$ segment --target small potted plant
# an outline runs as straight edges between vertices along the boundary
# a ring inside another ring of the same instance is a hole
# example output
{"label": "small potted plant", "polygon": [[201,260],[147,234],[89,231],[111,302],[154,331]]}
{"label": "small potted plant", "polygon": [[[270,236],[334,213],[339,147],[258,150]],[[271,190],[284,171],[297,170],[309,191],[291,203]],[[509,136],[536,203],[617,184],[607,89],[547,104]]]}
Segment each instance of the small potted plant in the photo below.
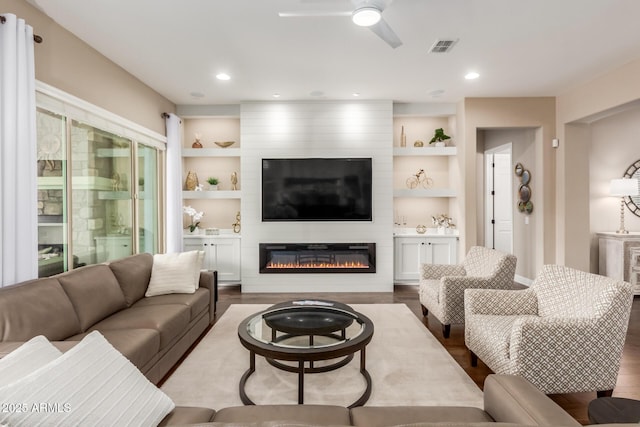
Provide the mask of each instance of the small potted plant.
{"label": "small potted plant", "polygon": [[451,137],[445,134],[443,128],[437,128],[434,133],[434,137],[430,140],[429,144],[431,144],[435,143],[436,148],[437,147],[442,147],[446,146],[444,141],[448,139],[451,139]]}
{"label": "small potted plant", "polygon": [[212,177],[206,178],[209,185],[209,190],[217,190],[219,181],[218,178]]}

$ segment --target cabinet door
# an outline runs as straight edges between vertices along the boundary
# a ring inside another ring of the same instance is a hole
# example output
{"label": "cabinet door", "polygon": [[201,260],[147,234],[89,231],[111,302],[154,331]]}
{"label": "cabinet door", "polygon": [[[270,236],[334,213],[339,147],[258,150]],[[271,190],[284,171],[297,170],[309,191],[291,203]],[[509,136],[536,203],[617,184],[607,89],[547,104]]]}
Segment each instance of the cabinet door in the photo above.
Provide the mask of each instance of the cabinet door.
{"label": "cabinet door", "polygon": [[450,238],[439,238],[427,239],[426,243],[429,249],[425,254],[426,258],[424,262],[432,264],[457,264],[457,238],[452,237]]}
{"label": "cabinet door", "polygon": [[215,257],[213,269],[218,270],[218,280],[223,282],[236,281],[240,281],[240,243],[239,239],[220,239],[215,241]]}
{"label": "cabinet door", "polygon": [[424,261],[425,255],[424,253],[427,249],[424,244],[426,240],[418,238],[395,238],[395,252],[394,256],[395,260],[394,277],[395,281],[404,281],[415,282],[419,281],[420,273],[420,266]]}
{"label": "cabinet door", "polygon": [[198,251],[204,251],[205,253],[202,266],[202,269],[209,270],[213,270],[215,263],[215,246],[211,240],[207,238],[184,238],[183,248],[184,252],[197,250]]}

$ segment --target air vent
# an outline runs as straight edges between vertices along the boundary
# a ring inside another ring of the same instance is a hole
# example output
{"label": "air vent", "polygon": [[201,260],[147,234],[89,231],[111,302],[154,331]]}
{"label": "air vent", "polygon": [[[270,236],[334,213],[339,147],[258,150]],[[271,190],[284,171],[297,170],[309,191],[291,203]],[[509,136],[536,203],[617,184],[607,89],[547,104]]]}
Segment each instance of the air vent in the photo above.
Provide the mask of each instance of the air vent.
{"label": "air vent", "polygon": [[434,43],[429,50],[429,53],[449,53],[458,41],[458,39],[438,39]]}

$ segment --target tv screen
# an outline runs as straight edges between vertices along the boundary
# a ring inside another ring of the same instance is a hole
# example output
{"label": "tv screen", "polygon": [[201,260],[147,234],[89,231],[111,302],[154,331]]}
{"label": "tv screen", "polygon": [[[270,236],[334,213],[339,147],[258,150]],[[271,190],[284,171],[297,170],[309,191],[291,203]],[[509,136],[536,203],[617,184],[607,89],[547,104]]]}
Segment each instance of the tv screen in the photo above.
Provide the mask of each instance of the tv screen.
{"label": "tv screen", "polygon": [[288,159],[262,159],[262,221],[372,221],[372,158],[290,158]]}

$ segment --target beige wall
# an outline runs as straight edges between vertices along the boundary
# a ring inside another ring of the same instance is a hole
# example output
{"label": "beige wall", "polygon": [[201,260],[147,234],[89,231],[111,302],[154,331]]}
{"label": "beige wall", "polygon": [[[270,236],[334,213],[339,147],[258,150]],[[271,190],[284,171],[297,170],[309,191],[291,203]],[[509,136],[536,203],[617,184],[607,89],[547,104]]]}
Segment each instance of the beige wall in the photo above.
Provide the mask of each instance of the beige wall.
{"label": "beige wall", "polygon": [[[590,271],[598,273],[598,240],[595,233],[603,231],[614,231],[619,228],[620,220],[620,198],[609,196],[609,187],[611,179],[621,178],[624,173],[631,164],[640,159],[640,107],[625,111],[595,122],[591,124],[591,146],[589,152],[589,203],[591,242],[590,249]],[[635,231],[640,231],[640,218],[629,211],[625,205],[625,229]]]}
{"label": "beige wall", "polygon": [[467,98],[459,105],[458,118],[458,138],[463,140],[459,143],[459,158],[463,179],[464,192],[465,196],[463,201],[465,217],[461,227],[461,246],[466,250],[473,245],[482,244],[481,233],[478,229],[478,197],[476,183],[478,175],[478,136],[480,130],[507,128],[533,128],[533,156],[537,170],[532,170],[532,184],[535,206],[530,225],[532,232],[538,239],[531,253],[527,275],[532,271],[537,272],[543,264],[553,262],[555,255],[555,153],[550,141],[555,137],[555,99],[550,97],[539,98]]}
{"label": "beige wall", "polygon": [[34,28],[34,33],[43,37],[44,42],[35,45],[36,79],[41,81],[134,122],[158,133],[165,135],[164,119],[160,116],[164,112],[175,112],[175,105],[63,28],[24,0],[0,0],[0,12],[11,13],[24,20]]}
{"label": "beige wall", "polygon": [[[610,117],[614,121],[616,115],[625,113],[629,109],[639,108],[633,105],[640,99],[640,60],[637,60],[598,78],[565,92],[557,97],[557,135],[560,140],[560,145],[556,167],[558,179],[557,184],[557,262],[586,271],[593,271],[591,260],[593,251],[591,234],[595,231],[592,227],[606,226],[599,221],[592,223],[591,215],[598,214],[606,207],[592,211],[592,207],[609,204],[601,199],[602,183],[592,181],[591,174],[606,174],[610,172],[622,173],[627,166],[600,166],[600,145],[617,150],[615,156],[627,157],[628,163],[640,157],[640,153],[637,148],[629,151],[619,145],[603,135],[601,129],[609,129],[607,122],[597,123],[604,117]],[[614,131],[618,139],[637,139],[638,132],[631,122],[622,118],[623,124]],[[602,175],[597,180],[604,179]]]}

